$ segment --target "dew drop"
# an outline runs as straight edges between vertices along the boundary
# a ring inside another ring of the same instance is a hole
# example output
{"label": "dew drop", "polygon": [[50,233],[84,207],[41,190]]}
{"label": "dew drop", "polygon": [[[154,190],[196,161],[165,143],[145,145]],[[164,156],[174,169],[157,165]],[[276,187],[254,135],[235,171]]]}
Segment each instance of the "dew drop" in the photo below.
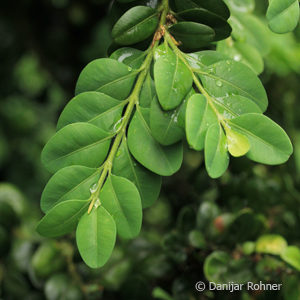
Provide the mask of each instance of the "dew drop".
{"label": "dew drop", "polygon": [[132,68],[130,67],[128,67],[128,71],[131,72],[132,70]]}
{"label": "dew drop", "polygon": [[98,197],[97,200],[95,202],[94,207],[96,208],[100,206],[101,204],[100,200]]}
{"label": "dew drop", "polygon": [[123,120],[123,117],[120,119],[114,124],[113,131],[114,132],[118,131],[118,130],[120,127]]}
{"label": "dew drop", "polygon": [[90,188],[90,193],[92,194],[96,192],[97,188],[97,183],[94,183]]}
{"label": "dew drop", "polygon": [[241,59],[241,55],[239,54],[235,54],[237,55],[234,55],[233,59],[236,61],[240,61]]}
{"label": "dew drop", "polygon": [[222,86],[222,82],[219,80],[217,80],[216,83],[217,86],[220,87]]}

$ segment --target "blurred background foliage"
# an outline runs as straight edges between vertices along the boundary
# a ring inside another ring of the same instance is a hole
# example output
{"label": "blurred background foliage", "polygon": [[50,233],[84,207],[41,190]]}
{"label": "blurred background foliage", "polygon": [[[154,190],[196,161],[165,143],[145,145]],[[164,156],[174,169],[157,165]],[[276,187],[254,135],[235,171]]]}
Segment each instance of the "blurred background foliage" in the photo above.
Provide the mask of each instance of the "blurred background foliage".
{"label": "blurred background foliage", "polygon": [[[0,19],[0,183],[0,299],[7,300],[21,299],[28,300],[126,299],[130,300],[151,299],[180,300],[209,299],[300,299],[300,252],[298,247],[288,247],[289,251],[282,252],[289,245],[300,246],[300,107],[297,102],[300,95],[300,27],[293,34],[277,35],[268,31],[264,38],[269,50],[264,56],[265,70],[260,76],[268,92],[270,104],[267,114],[284,128],[291,137],[295,148],[295,154],[286,165],[272,167],[255,164],[244,158],[233,159],[229,169],[223,177],[217,180],[210,179],[205,171],[202,155],[186,148],[185,159],[181,171],[171,178],[165,178],[161,196],[154,206],[145,211],[143,229],[139,237],[132,241],[119,241],[111,259],[103,269],[91,270],[82,262],[76,249],[73,234],[58,240],[48,240],[41,237],[35,232],[36,223],[41,216],[39,200],[43,187],[50,176],[41,165],[40,154],[43,146],[55,131],[55,126],[59,113],[73,95],[74,86],[80,70],[93,59],[107,56],[107,50],[111,42],[110,33],[111,26],[127,5],[117,5],[105,0],[21,0],[0,2]],[[194,287],[195,283],[201,281],[227,282],[232,281],[241,283],[251,281],[283,283],[282,292],[197,292]],[[262,18],[268,1],[257,0],[255,15]],[[155,1],[143,1],[149,4]]]}

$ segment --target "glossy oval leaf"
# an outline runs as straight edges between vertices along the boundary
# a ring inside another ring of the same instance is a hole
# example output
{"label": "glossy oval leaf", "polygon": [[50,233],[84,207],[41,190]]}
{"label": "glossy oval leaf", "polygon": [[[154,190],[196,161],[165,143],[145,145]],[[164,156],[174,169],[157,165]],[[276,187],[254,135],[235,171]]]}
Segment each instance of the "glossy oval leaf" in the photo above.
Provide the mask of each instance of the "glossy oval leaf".
{"label": "glossy oval leaf", "polygon": [[79,251],[82,258],[87,265],[92,268],[99,268],[105,264],[111,255],[115,244],[116,238],[116,225],[114,220],[112,216],[106,211],[104,207],[101,206],[96,209],[93,209],[91,213],[89,214],[86,212],[81,218],[78,224],[76,232],[76,240]]}
{"label": "glossy oval leaf", "polygon": [[210,177],[215,178],[221,177],[227,169],[229,164],[229,157],[228,153],[227,148],[226,138],[223,130],[219,124],[215,123],[208,128],[207,133],[205,139],[205,147],[204,151],[205,155],[205,163],[206,169]]}
{"label": "glossy oval leaf", "polygon": [[161,52],[159,57],[154,65],[154,78],[157,95],[160,103],[164,110],[169,110],[177,107],[182,101],[191,88],[193,82],[192,75],[190,71],[184,63],[180,60],[179,56],[174,53],[169,47],[165,47],[165,52]]}
{"label": "glossy oval leaf", "polygon": [[273,165],[280,164],[286,162],[293,151],[293,148],[289,138],[282,128],[270,119],[262,114],[250,113],[238,117],[229,121],[230,126],[235,130],[238,131],[247,137],[250,143],[250,149],[246,156],[249,158],[257,162]]}
{"label": "glossy oval leaf", "polygon": [[57,126],[58,130],[67,125],[72,123],[81,122],[85,122],[90,123],[108,132],[112,132],[114,125],[121,117],[122,111],[124,107],[124,103],[121,103],[117,100],[113,98],[102,93],[96,92],[85,92],[78,95],[71,100],[64,109],[60,116]]}
{"label": "glossy oval leaf", "polygon": [[183,1],[181,0],[175,0],[175,2],[177,10],[182,11],[187,9],[196,8],[203,8],[220,16],[225,19],[225,20],[229,18],[230,14],[230,12],[228,8],[225,3],[221,0],[209,0],[211,1],[203,0],[187,0]]}
{"label": "glossy oval leaf", "polygon": [[156,10],[146,6],[137,6],[128,10],[117,22],[114,26],[112,30],[112,36],[115,42],[121,45],[131,45],[140,42],[152,35],[157,27],[158,23],[158,16]]}
{"label": "glossy oval leaf", "polygon": [[178,121],[181,106],[176,108],[175,110],[169,111],[163,111],[156,97],[152,101],[150,112],[150,126],[151,132],[153,136],[160,144],[165,145],[171,145],[180,141],[184,136],[184,131],[179,125]]}
{"label": "glossy oval leaf", "polygon": [[182,11],[177,14],[176,15],[177,18],[182,19],[186,21],[190,21],[198,23],[201,23],[210,26],[215,32],[215,36],[214,41],[217,41],[222,40],[230,36],[231,31],[231,27],[230,26],[225,19],[205,9],[201,8],[192,8],[194,9],[189,9]]}
{"label": "glossy oval leaf", "polygon": [[149,109],[144,109],[140,108],[135,114],[129,127],[128,138],[128,144],[130,151],[137,161],[141,163],[145,167],[156,174],[164,176],[169,176],[178,171],[182,163],[183,157],[183,149],[181,143],[175,144],[171,146],[163,146],[156,141],[153,137],[149,126],[150,120],[150,116]]}
{"label": "glossy oval leaf", "polygon": [[270,0],[269,5],[266,15],[268,22],[270,28],[273,32],[281,34],[293,31],[296,27],[299,21],[299,4],[298,0]]}
{"label": "glossy oval leaf", "polygon": [[131,155],[129,151],[127,143],[127,139],[125,138],[122,143],[118,151],[114,161],[112,173],[116,175],[124,177],[131,181],[135,184],[139,191],[141,198],[143,208],[146,208],[150,206],[155,202],[159,195],[161,187],[162,182],[161,177],[151,172],[138,163]]}
{"label": "glossy oval leaf", "polygon": [[44,165],[50,172],[54,172],[64,167],[72,165],[80,165],[88,167],[99,167],[104,160],[108,152],[110,144],[110,135],[99,128],[91,124],[85,123],[74,123],[66,126],[56,133],[47,143],[42,152],[41,158]]}
{"label": "glossy oval leaf", "polygon": [[180,22],[173,25],[169,28],[170,33],[174,36],[177,41],[181,43],[183,48],[186,49],[196,50],[208,45],[214,40],[215,36],[215,31],[210,27],[206,25],[193,22]]}
{"label": "glossy oval leaf", "polygon": [[83,200],[90,198],[90,188],[98,181],[101,170],[82,166],[70,166],[60,170],[51,177],[44,190],[41,197],[41,208],[43,212],[47,212],[56,205],[63,201],[75,199]]}
{"label": "glossy oval leaf", "polygon": [[139,105],[142,107],[146,108],[150,108],[152,100],[156,94],[155,85],[153,79],[152,79],[150,74],[148,74],[143,84],[139,99]]}
{"label": "glossy oval leaf", "polygon": [[204,96],[199,94],[194,94],[188,101],[186,111],[186,132],[187,140],[190,146],[199,151],[204,148],[204,143],[207,130],[211,125],[218,122],[218,119],[215,113]]}
{"label": "glossy oval leaf", "polygon": [[194,52],[196,53],[191,53],[186,57],[189,64],[192,68],[196,70],[200,70],[206,67],[216,63],[220,61],[227,60],[229,57],[223,53],[217,51],[209,50],[203,50],[205,51]]}
{"label": "glossy oval leaf", "polygon": [[110,59],[114,59],[131,67],[135,69],[136,69],[140,68],[145,58],[145,52],[134,48],[126,47],[124,47],[117,50],[111,54]]}
{"label": "glossy oval leaf", "polygon": [[39,223],[37,227],[37,232],[42,235],[46,237],[56,237],[61,236],[70,232],[75,229],[81,216],[86,212],[88,208],[89,202],[88,200],[69,200],[58,204],[48,211],[48,212],[42,219]]}
{"label": "glossy oval leaf", "polygon": [[132,182],[125,178],[113,175],[110,175],[107,179],[100,193],[99,197],[100,201],[103,206],[109,213],[114,219],[116,224],[117,229],[117,233],[123,238],[127,239],[136,237],[139,233],[141,228],[142,220],[142,210],[141,199],[138,191],[136,187]]}
{"label": "glossy oval leaf", "polygon": [[260,107],[263,113],[266,109],[268,104],[267,94],[261,82],[254,72],[249,68],[243,64],[230,60],[226,61],[221,61],[217,63],[210,66],[207,70],[199,72],[203,84],[207,90],[210,94],[216,97],[223,97],[228,95],[240,95],[250,99]]}
{"label": "glossy oval leaf", "polygon": [[216,108],[220,114],[221,115],[222,115],[224,119],[231,119],[243,114],[250,113],[261,113],[261,109],[252,101],[249,99],[242,96],[236,95],[230,95],[223,97],[213,98],[213,101]]}
{"label": "glossy oval leaf", "polygon": [[75,94],[79,94],[83,92],[92,91],[96,91],[101,92],[119,100],[123,100],[127,98],[133,86],[137,73],[138,72],[129,67],[113,59],[105,58],[101,58],[93,61],[86,66],[81,73],[77,82]]}

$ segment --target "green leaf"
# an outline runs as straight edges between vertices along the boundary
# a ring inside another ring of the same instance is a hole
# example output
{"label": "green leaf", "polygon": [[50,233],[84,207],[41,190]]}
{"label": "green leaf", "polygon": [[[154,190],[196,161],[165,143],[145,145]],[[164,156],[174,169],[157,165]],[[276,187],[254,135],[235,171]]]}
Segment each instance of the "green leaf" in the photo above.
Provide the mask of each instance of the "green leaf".
{"label": "green leaf", "polygon": [[186,111],[186,134],[189,145],[195,149],[199,151],[204,148],[204,142],[206,133],[208,128],[213,124],[219,122],[215,113],[212,109],[207,100],[204,96],[199,94],[194,94],[188,101]]}
{"label": "green leaf", "polygon": [[192,86],[193,81],[191,72],[184,63],[180,60],[179,56],[174,53],[171,49],[167,47],[164,52],[160,52],[160,55],[154,65],[154,78],[157,95],[160,103],[164,110],[170,110],[178,106],[182,101],[185,95],[188,93]]}
{"label": "green leaf", "polygon": [[236,95],[230,95],[223,97],[213,98],[214,104],[219,113],[226,119],[231,119],[243,114],[250,113],[261,113],[261,109],[252,101],[249,99],[242,96]]}
{"label": "green leaf", "polygon": [[215,31],[210,27],[206,25],[193,22],[180,22],[173,25],[169,28],[170,33],[173,35],[178,42],[181,42],[184,49],[188,49],[195,50],[207,45],[215,39]]}
{"label": "green leaf", "polygon": [[282,128],[270,119],[262,114],[250,113],[238,117],[229,121],[230,126],[235,130],[238,131],[247,137],[250,143],[250,149],[246,156],[254,161],[272,165],[284,163],[293,152],[293,148],[289,138]]}
{"label": "green leaf", "polygon": [[252,69],[256,74],[261,74],[264,68],[264,62],[262,57],[258,50],[252,46],[246,43],[242,42],[234,42],[222,41],[218,43],[217,50],[227,55],[233,59],[233,60],[244,63],[246,65]]}
{"label": "green leaf", "polygon": [[64,109],[58,121],[57,128],[58,130],[67,125],[72,123],[81,122],[87,122],[92,124],[108,132],[113,131],[114,124],[121,118],[122,111],[124,107],[124,103],[121,103],[117,100],[113,98],[102,93],[96,92],[85,92],[78,95],[71,100]]}
{"label": "green leaf", "polygon": [[39,223],[37,227],[37,232],[46,237],[58,237],[70,232],[75,229],[78,222],[81,217],[87,210],[89,204],[89,200],[69,200],[58,204],[48,211],[48,212],[42,219]]}
{"label": "green leaf", "polygon": [[239,12],[248,13],[253,11],[255,7],[255,0],[224,0],[224,1],[230,8],[232,10]]}
{"label": "green leaf", "polygon": [[128,138],[128,144],[130,151],[137,161],[139,162],[148,169],[159,175],[165,176],[169,176],[178,171],[182,163],[183,157],[183,149],[181,143],[170,146],[161,146],[153,137],[149,125],[149,109],[145,109],[139,108],[136,112],[129,127]]}
{"label": "green leaf", "polygon": [[274,32],[280,34],[289,32],[295,29],[299,21],[299,4],[298,0],[271,0],[266,15],[270,29]]}
{"label": "green leaf", "polygon": [[100,193],[99,197],[100,201],[103,206],[114,219],[117,227],[117,231],[119,235],[123,238],[127,239],[136,237],[139,233],[141,228],[142,220],[142,210],[141,199],[138,191],[136,187],[132,182],[125,178],[113,175],[110,175],[107,179]]}
{"label": "green leaf", "polygon": [[200,71],[199,73],[204,86],[210,94],[216,97],[222,97],[234,94],[243,96],[252,100],[261,108],[262,112],[266,110],[268,103],[267,95],[265,90],[260,80],[253,71],[243,64],[230,60],[225,61],[221,61],[217,63],[212,65],[205,71]]}
{"label": "green leaf", "polygon": [[108,152],[110,143],[110,135],[99,128],[91,124],[85,123],[74,123],[66,126],[59,131],[51,138],[43,149],[41,158],[44,165],[50,172],[54,172],[64,167],[72,165],[81,165],[89,167],[99,167],[104,160]]}
{"label": "green leaf", "polygon": [[204,274],[208,281],[221,284],[222,283],[234,282],[235,283],[245,283],[253,278],[252,272],[250,270],[252,263],[248,260],[243,258],[234,260],[230,257],[230,255],[225,252],[221,251],[215,251],[209,255],[205,260],[204,265]]}
{"label": "green leaf", "polygon": [[61,202],[68,200],[77,199],[82,200],[90,198],[90,188],[98,181],[100,173],[100,169],[89,168],[82,166],[71,166],[62,169],[53,175],[47,184],[42,194],[41,199],[41,208],[43,212],[47,212],[56,205]]}
{"label": "green leaf", "polygon": [[235,157],[239,157],[244,155],[248,152],[250,148],[250,144],[248,138],[244,135],[234,130],[228,126],[225,127],[226,134],[226,138],[228,150],[231,155]]}
{"label": "green leaf", "polygon": [[265,56],[270,50],[270,32],[265,24],[257,17],[251,14],[241,13],[235,13],[230,17],[229,22],[232,28],[232,35],[234,39],[238,41],[245,42],[253,46],[259,51],[262,56]]}
{"label": "green leaf", "polygon": [[184,0],[186,1],[179,0],[175,0],[175,2],[177,10],[182,11],[187,9],[196,8],[203,8],[216,14],[220,16],[225,19],[225,20],[229,18],[230,14],[229,10],[226,5],[222,0],[212,0],[208,1],[206,0]]}
{"label": "green leaf", "polygon": [[121,45],[131,45],[142,41],[147,38],[151,36],[157,27],[158,23],[158,16],[156,10],[149,7],[143,6],[136,6],[127,11],[117,22],[114,26],[112,32],[112,36],[115,42]]}
{"label": "green leaf", "polygon": [[294,246],[289,246],[285,248],[281,254],[281,259],[292,266],[297,270],[300,271],[300,250],[298,247]]}
{"label": "green leaf", "polygon": [[281,236],[280,235],[268,234],[269,235],[264,235],[259,238],[256,242],[256,252],[263,253],[278,255],[282,253],[288,245],[285,239]]}
{"label": "green leaf", "polygon": [[76,239],[78,248],[81,256],[84,261],[89,267],[94,268],[98,268],[102,266],[106,263],[110,256],[113,250],[115,244],[116,236],[116,225],[114,220],[110,214],[101,206],[96,209],[93,209],[89,215],[87,212],[82,216],[77,227],[76,234]]}
{"label": "green leaf", "polygon": [[230,26],[225,19],[205,9],[201,8],[192,8],[194,9],[189,9],[182,11],[177,14],[176,15],[177,18],[192,22],[201,23],[210,26],[215,32],[215,36],[214,41],[217,41],[222,40],[230,36],[231,31],[231,27]]}
{"label": "green leaf", "polygon": [[145,80],[140,94],[139,103],[140,106],[146,108],[150,108],[152,100],[156,94],[154,81],[152,79],[150,74],[148,74]]}
{"label": "green leaf", "polygon": [[142,203],[142,207],[146,208],[150,206],[155,202],[159,195],[161,187],[161,177],[149,171],[134,160],[129,151],[126,138],[124,139],[119,149],[115,158],[112,171],[114,175],[118,175],[124,177],[128,179],[134,183],[138,189],[141,197]]}
{"label": "green leaf", "polygon": [[210,177],[217,178],[221,176],[227,170],[229,163],[229,156],[227,150],[226,138],[222,128],[218,123],[214,123],[216,124],[211,125],[207,131],[205,142],[205,163],[206,169]]}
{"label": "green leaf", "polygon": [[206,51],[202,51],[188,54],[188,56],[186,56],[186,58],[191,67],[197,70],[201,70],[207,66],[209,66],[216,63],[220,61],[226,60],[230,57],[220,52],[209,50],[204,50]]}
{"label": "green leaf", "polygon": [[127,65],[132,68],[136,69],[140,68],[145,58],[145,52],[142,51],[134,48],[126,47],[124,47],[117,50],[111,54],[110,58],[118,61]]}
{"label": "green leaf", "polygon": [[133,86],[137,73],[137,71],[133,70],[129,67],[124,64],[117,61],[113,59],[105,58],[100,58],[102,59],[97,59],[88,64],[83,70],[80,75],[76,85],[76,90],[75,95],[79,94],[83,92],[92,91],[96,91],[101,92],[119,100],[123,100],[127,98]]}
{"label": "green leaf", "polygon": [[175,143],[180,141],[184,136],[184,130],[179,126],[178,121],[179,114],[181,106],[174,110],[170,111],[163,111],[156,97],[152,101],[150,112],[150,126],[153,137],[162,145],[171,145]]}

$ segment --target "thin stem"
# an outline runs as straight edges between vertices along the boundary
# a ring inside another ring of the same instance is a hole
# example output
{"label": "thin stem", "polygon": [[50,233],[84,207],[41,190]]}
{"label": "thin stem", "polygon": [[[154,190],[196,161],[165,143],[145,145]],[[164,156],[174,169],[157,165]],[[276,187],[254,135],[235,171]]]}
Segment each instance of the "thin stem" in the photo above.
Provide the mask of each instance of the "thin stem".
{"label": "thin stem", "polygon": [[[134,88],[131,94],[126,101],[128,102],[124,115],[123,115],[121,124],[115,136],[114,141],[107,158],[103,165],[103,169],[97,184],[97,188],[95,192],[91,195],[91,202],[88,209],[88,213],[91,212],[98,198],[100,202],[99,195],[107,177],[110,175],[112,168],[114,159],[124,136],[132,114],[134,107],[138,105],[139,97],[142,87],[146,77],[149,72],[155,49],[159,43],[159,39],[157,40],[154,39],[152,44],[148,50],[146,51],[147,55],[143,64],[139,70],[138,69],[139,75]],[[169,10],[169,4],[168,0],[162,0],[161,6],[159,10],[161,13],[159,25],[157,30],[157,34],[165,24]],[[154,37],[157,35],[155,33]]]}
{"label": "thin stem", "polygon": [[185,57],[185,54],[181,52],[173,40],[172,36],[166,31],[165,33],[165,37],[168,43],[174,51],[175,53],[187,67],[190,71],[192,74],[193,80],[195,84],[198,89],[204,96],[207,99],[208,103],[215,113],[216,114],[219,121],[225,128],[228,126],[224,118],[219,112],[215,106],[213,102],[214,102],[212,98],[205,89],[198,78],[195,74],[194,69],[190,66]]}

